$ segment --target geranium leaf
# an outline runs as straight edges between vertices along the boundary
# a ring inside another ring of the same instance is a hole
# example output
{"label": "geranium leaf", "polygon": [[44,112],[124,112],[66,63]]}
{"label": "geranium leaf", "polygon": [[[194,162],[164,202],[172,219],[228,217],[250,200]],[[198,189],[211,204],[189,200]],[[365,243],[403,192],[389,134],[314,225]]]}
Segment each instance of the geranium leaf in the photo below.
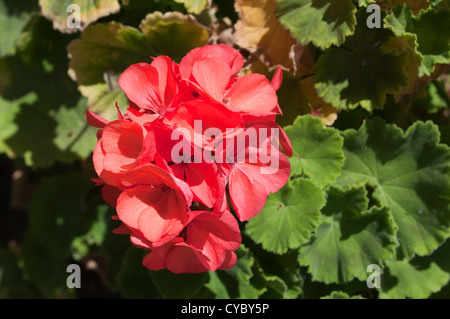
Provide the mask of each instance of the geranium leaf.
{"label": "geranium leaf", "polygon": [[62,257],[69,255],[72,241],[74,237],[82,234],[84,225],[83,214],[86,208],[85,203],[86,195],[90,188],[92,183],[83,176],[73,172],[66,174],[53,176],[50,178],[45,178],[41,180],[36,189],[31,200],[30,217],[29,237],[33,242],[37,242],[42,244],[55,255]]}
{"label": "geranium leaf", "polygon": [[448,31],[450,28],[450,11],[447,9],[443,9],[436,12],[433,8],[419,13],[418,16],[414,16],[410,7],[405,4],[395,7],[390,15],[386,16],[384,20],[386,27],[392,30],[396,35],[413,37],[415,41],[415,51],[418,56],[422,58],[422,62],[419,66],[420,76],[424,75],[430,75],[434,70],[436,64],[441,63],[445,64],[450,63],[450,35]]}
{"label": "geranium leaf", "polygon": [[117,22],[111,22],[105,25],[103,24],[94,24],[85,29],[81,35],[81,39],[72,40],[67,49],[71,60],[69,66],[71,76],[81,85],[89,85],[104,82],[104,73],[112,71],[118,74],[124,71],[129,65],[139,62],[149,62],[149,57],[156,53],[149,45],[140,31],[132,27],[124,26]]}
{"label": "geranium leaf", "polygon": [[160,296],[157,288],[153,283],[152,279],[146,268],[142,266],[142,260],[144,257],[146,252],[135,247],[130,247],[123,258],[121,270],[117,274],[116,280],[118,288],[122,297],[130,299],[157,298]]}
{"label": "geranium leaf", "polygon": [[17,46],[21,40],[23,32],[33,17],[34,17],[38,10],[29,9],[29,7],[24,10],[21,8],[21,4],[18,4],[18,1],[15,2],[0,0],[0,58],[5,56],[15,54]]}
{"label": "geranium leaf", "polygon": [[312,276],[313,280],[328,283],[343,283],[351,281],[355,277],[364,281],[367,277],[366,267],[371,264],[380,264],[382,260],[388,259],[392,257],[398,244],[395,237],[396,232],[388,208],[374,207],[367,211],[368,205],[367,193],[364,187],[358,187],[343,189],[331,185],[328,192],[327,204],[322,210],[320,223],[310,243],[300,248],[299,257],[300,264],[308,267],[308,271]]}
{"label": "geranium leaf", "polygon": [[338,131],[332,128],[325,128],[322,122],[319,118],[315,118],[309,115],[297,117],[292,126],[288,126],[284,128],[291,141],[293,149],[293,156],[289,159],[291,164],[291,173],[308,177],[315,183],[321,187],[334,182],[338,176],[341,168],[344,163],[344,158],[342,150],[343,140]]}
{"label": "geranium leaf", "polygon": [[81,35],[81,39],[73,40],[67,48],[71,59],[69,64],[71,77],[81,85],[91,85],[105,82],[104,75],[108,72],[118,75],[124,71],[129,65],[140,62],[151,63],[151,58],[160,55],[167,55],[178,62],[181,57],[194,48],[206,44],[209,36],[208,31],[191,16],[170,12],[163,15],[159,11],[146,16],[140,25],[140,30],[114,21],[107,24],[96,24],[86,28]]}
{"label": "geranium leaf", "polygon": [[340,291],[333,291],[331,294],[323,297],[320,299],[364,299],[364,298],[358,295],[351,296],[348,294],[344,292]]}
{"label": "geranium leaf", "polygon": [[346,160],[337,183],[344,185],[355,184],[364,182],[374,188],[373,196],[381,205],[389,207],[398,227],[398,237],[402,254],[409,259],[415,254],[422,256],[429,254],[450,235],[450,202],[446,194],[449,190],[449,174],[450,150],[448,146],[439,143],[439,133],[437,127],[430,122],[416,122],[404,133],[400,128],[376,118],[365,122],[358,131],[348,130],[343,133],[344,139],[344,153]]}
{"label": "geranium leaf", "polygon": [[153,46],[160,55],[169,55],[174,61],[179,62],[184,55],[194,48],[202,46],[207,43],[209,36],[207,29],[203,26],[191,15],[184,15],[178,12],[168,12],[163,14],[160,12],[155,12],[147,15],[140,25],[141,30],[149,44]]}
{"label": "geranium leaf", "polygon": [[121,89],[117,90],[109,91],[108,86],[106,83],[97,84],[88,86],[80,86],[79,89],[82,95],[88,98],[87,103],[89,110],[99,115],[109,121],[117,120],[118,114],[115,105],[116,103],[124,114],[129,102],[125,94]]}
{"label": "geranium leaf", "polygon": [[160,293],[163,298],[176,299],[181,299],[192,298],[196,296],[201,290],[206,282],[208,278],[208,273],[188,274],[183,273],[181,274],[175,274],[165,269],[157,271],[149,271],[154,284],[158,287]]}
{"label": "geranium leaf", "polygon": [[[63,32],[68,33],[76,32],[102,17],[107,16],[120,10],[120,5],[118,0],[62,0],[39,0],[39,4],[43,15],[47,18],[53,21],[53,27]],[[76,28],[71,28],[67,23],[68,18],[72,14],[72,10],[68,11],[69,5],[77,5],[80,10],[79,14],[80,24],[80,29]]]}
{"label": "geranium leaf", "polygon": [[240,18],[235,25],[235,31],[234,35],[236,42],[240,47],[262,56],[264,60],[271,66],[278,65],[282,65],[290,70],[294,69],[293,61],[290,55],[292,47],[296,42],[290,34],[289,30],[285,29],[275,15],[275,11],[277,4],[275,0],[261,0],[257,1],[243,0],[239,0],[235,2],[235,6]]}
{"label": "geranium leaf", "polygon": [[277,0],[279,6],[277,9],[277,14],[281,22],[301,44],[306,45],[311,42],[316,46],[325,49],[333,45],[339,45],[343,43],[346,36],[353,34],[356,22],[354,15],[356,9],[351,0]]}
{"label": "geranium leaf", "polygon": [[[407,75],[404,69],[407,62],[406,53],[385,45],[392,39],[393,35],[389,30],[376,28],[370,29],[366,27],[366,14],[364,8],[358,11],[357,16],[358,22],[355,34],[347,38],[344,44],[339,47],[332,47],[320,56],[314,67],[315,74],[313,81],[320,97],[338,109],[351,109],[360,105],[369,110],[383,107],[387,93],[393,93],[407,84]],[[377,76],[367,76],[371,74],[377,74]]]}
{"label": "geranium leaf", "polygon": [[202,11],[210,6],[212,0],[175,0],[175,2],[179,3],[183,3],[186,9],[189,13],[198,14],[200,14]]}
{"label": "geranium leaf", "polygon": [[206,286],[215,296],[215,297],[220,299],[225,298],[233,298],[254,299],[260,297],[267,289],[266,287],[253,284],[254,276],[255,261],[250,250],[243,245],[242,244],[236,252],[237,258],[236,266],[224,271],[220,270],[214,272],[210,272],[210,279]]}
{"label": "geranium leaf", "polygon": [[449,281],[450,275],[441,269],[433,262],[428,261],[428,262],[401,260],[402,261],[387,261],[386,264],[387,268],[384,269],[384,273],[381,277],[381,287],[380,298],[395,299],[402,299],[406,298],[419,299],[424,299],[430,296],[431,293],[439,291]]}
{"label": "geranium leaf", "polygon": [[406,260],[398,261],[391,261],[387,262],[387,267],[383,272],[381,279],[381,285],[380,298],[411,298],[422,299],[427,298],[433,293],[440,291],[443,286],[448,285],[450,278],[450,241],[448,238],[446,242],[439,247],[430,255],[422,257],[415,257],[408,262]]}
{"label": "geranium leaf", "polygon": [[307,242],[317,225],[319,217],[319,210],[324,204],[323,192],[311,181],[300,178],[289,182],[278,192],[268,196],[267,202],[263,210],[256,216],[247,222],[246,231],[255,242],[261,243],[263,248],[274,253],[281,254],[285,253],[289,249],[297,248],[304,243]]}
{"label": "geranium leaf", "polygon": [[0,151],[1,153],[5,152],[8,156],[15,156],[11,146],[9,146],[7,141],[9,137],[13,136],[19,129],[17,123],[15,123],[16,114],[20,113],[21,105],[24,104],[32,104],[36,101],[37,97],[32,91],[21,98],[13,101],[8,101],[4,99],[0,96]]}
{"label": "geranium leaf", "polygon": [[58,160],[66,162],[71,162],[78,158],[85,159],[90,155],[97,141],[96,134],[96,130],[87,124],[85,118],[86,105],[87,99],[81,98],[75,107],[69,108],[63,105],[58,110],[53,113],[53,117],[57,123],[55,130],[56,137],[54,139],[54,143],[62,153],[58,155]]}

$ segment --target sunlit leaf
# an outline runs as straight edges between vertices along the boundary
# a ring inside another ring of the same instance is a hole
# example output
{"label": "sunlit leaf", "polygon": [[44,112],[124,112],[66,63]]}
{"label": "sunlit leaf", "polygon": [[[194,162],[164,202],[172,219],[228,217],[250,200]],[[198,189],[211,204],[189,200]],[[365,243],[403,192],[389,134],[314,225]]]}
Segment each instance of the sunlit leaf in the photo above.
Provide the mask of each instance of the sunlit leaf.
{"label": "sunlit leaf", "polygon": [[[39,0],[39,4],[43,15],[47,18],[53,21],[54,28],[66,33],[76,32],[102,17],[107,16],[120,10],[120,5],[118,0],[62,0]],[[66,23],[69,19],[71,23],[74,23],[72,16],[71,18],[72,13],[76,14],[78,13],[71,5],[79,6],[79,14],[80,28],[71,27],[71,24]]]}
{"label": "sunlit leaf", "polygon": [[295,68],[294,62],[290,54],[292,50],[292,46],[296,43],[295,39],[291,37],[290,32],[286,29],[282,25],[275,15],[275,10],[278,5],[275,0],[260,0],[256,1],[248,0],[239,0],[235,2],[235,6],[240,18],[235,25],[235,31],[234,35],[237,45],[258,55],[271,66],[280,65],[292,70]]}
{"label": "sunlit leaf", "polygon": [[311,42],[316,46],[325,49],[333,45],[339,45],[343,43],[346,36],[353,34],[356,23],[355,15],[356,9],[351,0],[277,0],[279,6],[277,10],[277,14],[281,22],[301,44],[306,45]]}
{"label": "sunlit leaf", "polygon": [[359,295],[351,296],[344,292],[340,291],[333,291],[330,295],[322,297],[321,299],[365,299]]}
{"label": "sunlit leaf", "polygon": [[450,275],[442,270],[433,262],[408,262],[406,259],[401,261],[386,261],[387,268],[382,275],[380,298],[395,299],[402,299],[406,298],[421,299],[427,298],[431,293],[439,291],[450,280]]}
{"label": "sunlit leaf", "polygon": [[283,254],[289,249],[294,249],[307,242],[315,229],[317,225],[319,217],[319,210],[324,204],[323,194],[320,188],[309,180],[299,178],[287,183],[281,190],[276,193],[269,195],[266,205],[260,213],[249,221],[246,226],[246,231],[255,242],[261,243],[264,249],[279,254]]}
{"label": "sunlit leaf", "polygon": [[212,0],[175,0],[175,2],[184,4],[187,11],[190,13],[196,14],[200,14],[204,9],[208,8],[211,4]]}
{"label": "sunlit leaf", "polygon": [[344,157],[341,149],[343,144],[343,140],[338,131],[332,128],[324,128],[321,120],[308,115],[297,117],[292,126],[285,127],[285,130],[291,141],[293,148],[293,156],[289,159],[291,164],[291,173],[308,177],[315,183],[321,187],[334,182],[338,176],[341,168],[344,163]]}

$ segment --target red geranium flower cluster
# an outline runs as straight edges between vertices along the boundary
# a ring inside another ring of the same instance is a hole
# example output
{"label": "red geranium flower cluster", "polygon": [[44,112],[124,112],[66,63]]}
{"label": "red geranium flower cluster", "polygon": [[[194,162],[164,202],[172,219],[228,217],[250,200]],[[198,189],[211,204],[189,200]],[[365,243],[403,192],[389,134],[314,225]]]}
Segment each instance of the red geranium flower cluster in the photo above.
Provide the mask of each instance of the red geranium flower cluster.
{"label": "red geranium flower cluster", "polygon": [[100,129],[93,157],[94,167],[98,175],[97,184],[102,186],[103,199],[117,209],[117,219],[123,223],[114,233],[128,234],[133,245],[150,250],[143,261],[144,266],[152,270],[167,269],[175,273],[191,273],[230,268],[237,262],[235,252],[242,241],[237,221],[230,211],[231,205],[239,220],[244,221],[253,217],[261,211],[269,194],[278,191],[288,180],[290,173],[290,163],[280,150],[280,144],[287,156],[292,156],[291,144],[283,131],[275,122],[276,115],[281,113],[277,100],[276,91],[281,83],[281,70],[277,70],[271,83],[261,74],[235,75],[245,64],[240,53],[228,45],[210,45],[190,51],[179,64],[164,56],[156,57],[151,64],[141,63],[132,65],[119,77],[119,84],[131,102],[124,116],[119,111],[119,119],[109,122],[90,111],[86,113],[89,124]]}

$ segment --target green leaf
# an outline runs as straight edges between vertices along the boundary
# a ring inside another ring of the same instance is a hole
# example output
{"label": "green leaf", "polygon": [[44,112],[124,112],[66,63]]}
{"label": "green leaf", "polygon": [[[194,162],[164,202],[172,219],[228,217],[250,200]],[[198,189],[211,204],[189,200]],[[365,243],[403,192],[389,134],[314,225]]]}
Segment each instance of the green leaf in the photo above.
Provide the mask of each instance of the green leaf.
{"label": "green leaf", "polygon": [[32,104],[36,101],[37,97],[33,92],[29,92],[29,93],[22,97],[16,100],[12,101],[8,101],[4,99],[0,96],[0,152],[5,152],[8,156],[12,157],[14,153],[11,148],[8,144],[7,140],[17,132],[19,128],[15,121],[17,114],[20,113],[21,105],[24,104]]}
{"label": "green leaf", "polygon": [[[42,14],[53,22],[53,27],[63,32],[68,33],[76,32],[85,27],[89,24],[101,18],[109,15],[113,13],[117,13],[120,9],[120,5],[118,0],[60,0],[39,0],[39,4],[41,8]],[[69,5],[75,5],[79,7],[80,29],[76,28],[71,28],[67,22],[69,19],[73,24],[72,11],[75,15],[76,13],[72,7],[69,11]]]}
{"label": "green leaf", "polygon": [[405,69],[407,61],[407,54],[394,48],[390,48],[385,45],[393,38],[392,32],[381,28],[370,29],[366,27],[366,14],[364,7],[357,12],[358,23],[354,35],[348,37],[343,45],[339,47],[332,47],[320,56],[314,67],[315,74],[313,78],[318,94],[327,102],[340,109],[352,109],[360,105],[368,110],[383,107],[387,93],[394,93],[407,83],[408,78]]}
{"label": "green leaf", "polygon": [[146,41],[143,34],[137,29],[132,27],[124,26],[120,23],[113,21],[106,24],[95,24],[90,26],[83,31],[80,39],[73,40],[69,45],[67,49],[70,57],[69,71],[73,79],[77,80],[78,84],[83,85],[90,85],[104,82],[104,73],[111,72],[118,74],[122,72],[131,64],[141,62],[148,62],[151,56],[156,54],[152,47]]}
{"label": "green leaf", "polygon": [[316,227],[319,219],[319,210],[325,203],[322,190],[309,180],[300,178],[289,182],[280,190],[276,193],[269,195],[265,206],[261,212],[247,223],[246,227],[246,231],[251,238],[257,243],[261,243],[263,248],[271,252],[282,254],[288,251],[288,249],[294,249],[308,241],[312,233]]}
{"label": "green leaf", "polygon": [[206,45],[209,38],[209,33],[206,28],[199,23],[192,15],[184,15],[178,12],[168,12],[163,14],[158,11],[147,15],[140,25],[142,32],[147,40],[156,50],[158,54],[167,55],[176,62],[180,62],[182,58],[191,50],[201,46]]}
{"label": "green leaf", "polygon": [[104,242],[106,235],[108,225],[107,220],[107,214],[109,209],[107,205],[104,204],[97,207],[97,215],[95,220],[93,220],[87,233],[74,239],[71,244],[72,252],[72,257],[76,260],[80,260],[86,256],[90,252],[90,247],[94,245],[99,246]]}
{"label": "green leaf", "polygon": [[351,296],[344,292],[340,291],[333,291],[330,295],[322,297],[321,299],[365,299],[359,295]]}
{"label": "green leaf", "polygon": [[17,0],[14,2],[6,0],[0,0],[0,58],[5,56],[14,54],[16,52],[16,48],[21,41],[23,36],[23,32],[31,20],[36,15],[36,11],[28,8],[23,10]]}
{"label": "green leaf", "polygon": [[280,21],[302,45],[306,45],[311,42],[316,46],[325,49],[333,45],[339,45],[343,43],[346,36],[353,34],[356,22],[355,15],[356,9],[351,0],[277,0],[279,6],[277,9],[277,15]]}
{"label": "green leaf", "polygon": [[433,292],[437,292],[450,280],[450,275],[441,269],[433,262],[429,260],[425,261],[423,257],[418,260],[414,260],[408,263],[408,260],[394,261],[386,261],[386,267],[381,277],[381,287],[380,298],[385,299],[402,299],[406,298],[419,299],[423,299],[428,298]]}
{"label": "green leaf", "polygon": [[[253,284],[254,274],[255,261],[253,256],[250,250],[243,245],[241,245],[238,251],[236,251],[237,259],[238,257],[236,264],[230,269],[225,271],[225,273],[235,280],[237,281],[238,293],[235,298],[248,299],[256,299],[260,297],[267,289],[264,285],[260,286]],[[233,290],[230,290],[231,296],[236,296],[233,294]],[[224,279],[226,280],[226,276]]]}
{"label": "green leaf", "polygon": [[23,277],[22,271],[19,267],[19,262],[16,254],[6,250],[0,249],[0,299],[25,298],[23,297],[30,298],[37,297],[35,293],[27,285]]}
{"label": "green leaf", "polygon": [[151,276],[154,283],[158,287],[159,291],[163,298],[176,299],[181,299],[192,298],[196,296],[201,290],[206,282],[208,278],[208,273],[186,274],[175,274],[165,269],[157,271],[150,271]]}
{"label": "green leaf", "polygon": [[237,262],[232,268],[222,271],[209,272],[210,276],[210,280],[206,286],[211,292],[213,292],[216,298],[226,298],[255,299],[260,297],[267,289],[264,285],[256,285],[253,283],[255,262],[254,258],[250,250],[243,245],[242,244],[236,252],[237,258]]}
{"label": "green leaf", "polygon": [[434,70],[436,64],[440,63],[445,64],[450,63],[450,34],[448,31],[450,28],[450,12],[447,8],[436,11],[432,8],[425,11],[421,11],[417,17],[413,15],[410,7],[405,4],[396,6],[392,11],[392,14],[388,15],[384,20],[386,27],[394,32],[396,35],[413,37],[415,40],[415,46],[416,54],[422,58],[422,62],[419,68],[419,75],[430,75]]}
{"label": "green leaf", "polygon": [[104,82],[104,74],[108,72],[118,75],[132,64],[142,62],[151,63],[151,56],[167,55],[178,62],[188,52],[195,47],[205,45],[209,37],[207,29],[199,24],[192,16],[169,12],[165,14],[156,11],[146,16],[140,25],[140,30],[114,21],[110,22],[106,25],[100,24],[94,24],[84,30],[80,39],[73,40],[67,48],[71,59],[69,64],[71,77],[81,85],[90,85]]}
{"label": "green leaf", "polygon": [[72,240],[83,232],[83,213],[85,209],[85,198],[88,191],[91,187],[89,179],[80,174],[74,172],[61,175],[55,175],[51,177],[42,179],[36,189],[31,200],[29,236],[30,241],[44,245],[49,251],[59,257],[68,256],[70,255]]}
{"label": "green leaf", "polygon": [[214,272],[209,272],[209,279],[208,283],[205,284],[205,287],[209,289],[210,291],[214,293],[216,299],[229,299],[230,297],[228,293],[227,289],[225,285],[220,278],[218,272],[216,271]]}
{"label": "green leaf", "polygon": [[367,6],[372,3],[374,3],[377,1],[375,0],[358,0],[359,5],[362,6]]}
{"label": "green leaf", "polygon": [[336,180],[344,163],[344,158],[342,150],[343,140],[338,131],[332,128],[324,128],[322,121],[318,118],[307,115],[297,117],[292,126],[288,126],[284,128],[286,133],[291,141],[293,149],[293,156],[289,158],[291,165],[291,173],[309,177],[316,185],[323,186],[332,183]]}
{"label": "green leaf", "polygon": [[210,6],[211,2],[211,0],[175,0],[175,2],[179,3],[183,3],[187,11],[194,14],[199,14],[205,9]]}
{"label": "green leaf", "polygon": [[64,105],[52,114],[57,124],[55,129],[56,137],[53,139],[54,143],[62,153],[58,158],[62,161],[69,162],[69,163],[76,159],[86,159],[92,152],[97,142],[96,133],[97,130],[88,125],[85,118],[85,114],[87,107],[87,99],[82,98],[76,106],[72,108],[68,108]]}
{"label": "green leaf", "polygon": [[[291,299],[297,298],[302,291],[300,285],[300,281],[296,274],[286,270],[288,277],[286,278],[281,278],[284,277],[282,272],[278,271],[276,275],[266,272],[258,262],[257,262],[254,268],[255,280],[254,286],[261,285],[264,287],[266,287],[262,298]],[[256,279],[259,277],[259,280]]]}
{"label": "green leaf", "polygon": [[67,276],[70,274],[65,271],[70,263],[63,259],[61,255],[54,254],[49,248],[42,244],[35,241],[29,240],[22,244],[21,247],[20,262],[22,266],[24,274],[29,281],[34,284],[34,288],[44,295],[41,297],[53,299],[65,292],[65,296],[69,292],[66,284]]}
{"label": "green leaf", "polygon": [[312,276],[313,280],[327,283],[342,283],[351,281],[355,277],[362,281],[367,278],[367,266],[371,264],[380,264],[382,260],[388,259],[392,257],[398,244],[395,237],[396,232],[387,208],[374,207],[367,212],[368,204],[367,193],[364,187],[358,187],[343,189],[331,185],[328,193],[327,204],[322,210],[321,220],[316,232],[310,243],[300,248],[299,257],[300,264],[308,267],[308,271]]}
{"label": "green leaf", "polygon": [[147,269],[142,264],[142,260],[144,257],[146,252],[143,250],[132,246],[124,256],[121,269],[117,275],[117,283],[121,296],[128,299],[134,299],[157,298],[159,295],[156,286],[153,284],[152,279]]}
{"label": "green leaf", "polygon": [[88,97],[87,104],[88,108],[93,112],[99,115],[109,121],[116,120],[118,116],[117,110],[115,106],[116,103],[122,111],[125,111],[126,107],[128,107],[128,100],[124,92],[121,89],[110,91],[106,83],[97,84],[88,86],[80,86],[79,89],[83,96]]}
{"label": "green leaf", "polygon": [[416,122],[404,133],[400,128],[376,118],[365,122],[358,131],[348,130],[343,133],[344,139],[344,152],[346,160],[338,181],[340,185],[351,185],[361,183],[366,183],[374,189],[373,196],[381,205],[388,207],[399,229],[397,234],[400,244],[400,250],[405,257],[409,259],[416,254],[420,256],[429,254],[450,236],[450,202],[447,194],[450,188],[449,181],[450,150],[448,146],[439,143],[439,135],[438,128],[430,122]]}

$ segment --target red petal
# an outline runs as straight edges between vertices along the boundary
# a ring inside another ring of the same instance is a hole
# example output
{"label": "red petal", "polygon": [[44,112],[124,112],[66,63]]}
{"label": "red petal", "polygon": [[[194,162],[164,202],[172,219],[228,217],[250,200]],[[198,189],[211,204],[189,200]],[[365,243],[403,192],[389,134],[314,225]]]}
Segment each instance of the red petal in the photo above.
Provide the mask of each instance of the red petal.
{"label": "red petal", "polygon": [[264,185],[257,180],[248,176],[239,169],[240,164],[235,164],[229,176],[229,191],[232,203],[236,213],[240,221],[245,221],[257,215],[263,208],[267,199],[267,191]]}
{"label": "red petal", "polygon": [[270,82],[262,74],[251,74],[239,78],[235,84],[231,88],[225,97],[229,99],[227,107],[234,111],[245,112],[255,114],[271,114],[273,110],[277,105],[278,99],[274,89]]}
{"label": "red petal", "polygon": [[198,260],[197,255],[191,247],[184,243],[177,243],[175,247],[168,253],[166,261],[167,269],[174,273],[199,273],[204,272],[209,270]]}
{"label": "red petal", "polygon": [[99,128],[103,128],[108,122],[107,120],[103,118],[89,110],[87,110],[86,113],[86,120],[88,124],[94,127]]}
{"label": "red petal", "polygon": [[117,153],[132,158],[137,158],[143,147],[144,133],[141,125],[125,120],[116,120],[109,123],[103,130],[102,139],[101,141],[103,149],[106,153]]}
{"label": "red petal", "polygon": [[101,194],[102,192],[102,197],[105,201],[107,203],[111,206],[114,207],[116,207],[118,197],[122,191],[118,188],[114,187],[110,185],[105,185],[102,187]]}
{"label": "red petal", "polygon": [[195,79],[202,90],[212,99],[221,103],[223,98],[225,89],[229,82],[232,74],[230,68],[227,63],[217,58],[207,58],[194,63],[192,71],[192,75]]}
{"label": "red petal", "polygon": [[140,63],[132,65],[125,70],[120,77],[118,83],[129,99],[141,108],[151,110],[155,112],[159,112],[159,107],[162,103],[159,94],[159,78],[157,69],[149,64],[145,63]]}
{"label": "red petal", "polygon": [[190,51],[182,60],[179,68],[181,76],[185,79],[190,80],[190,76],[192,71],[192,67],[195,62],[202,59],[206,57],[213,57],[218,58],[228,64],[230,68],[231,74],[237,73],[244,65],[244,61],[242,55],[236,50],[230,46],[225,44],[220,44],[216,45],[207,45],[200,48],[196,48]]}
{"label": "red petal", "polygon": [[222,264],[218,269],[221,270],[226,270],[231,268],[235,265],[237,261],[237,257],[235,253],[232,251],[226,251],[226,256]]}
{"label": "red petal", "polygon": [[117,204],[117,213],[120,219],[130,228],[139,230],[148,241],[162,243],[168,241],[180,233],[184,226],[186,216],[185,203],[184,198],[180,198],[170,190],[162,192],[161,188],[148,186],[136,186],[135,188],[126,190],[120,195]]}
{"label": "red petal", "polygon": [[275,90],[278,90],[281,85],[283,77],[283,72],[281,66],[278,66],[272,78],[271,83]]}
{"label": "red petal", "polygon": [[173,246],[172,242],[167,244],[153,249],[150,253],[145,256],[142,262],[143,266],[144,266],[151,270],[158,270],[165,269],[166,267],[166,261],[167,255],[173,247]]}

